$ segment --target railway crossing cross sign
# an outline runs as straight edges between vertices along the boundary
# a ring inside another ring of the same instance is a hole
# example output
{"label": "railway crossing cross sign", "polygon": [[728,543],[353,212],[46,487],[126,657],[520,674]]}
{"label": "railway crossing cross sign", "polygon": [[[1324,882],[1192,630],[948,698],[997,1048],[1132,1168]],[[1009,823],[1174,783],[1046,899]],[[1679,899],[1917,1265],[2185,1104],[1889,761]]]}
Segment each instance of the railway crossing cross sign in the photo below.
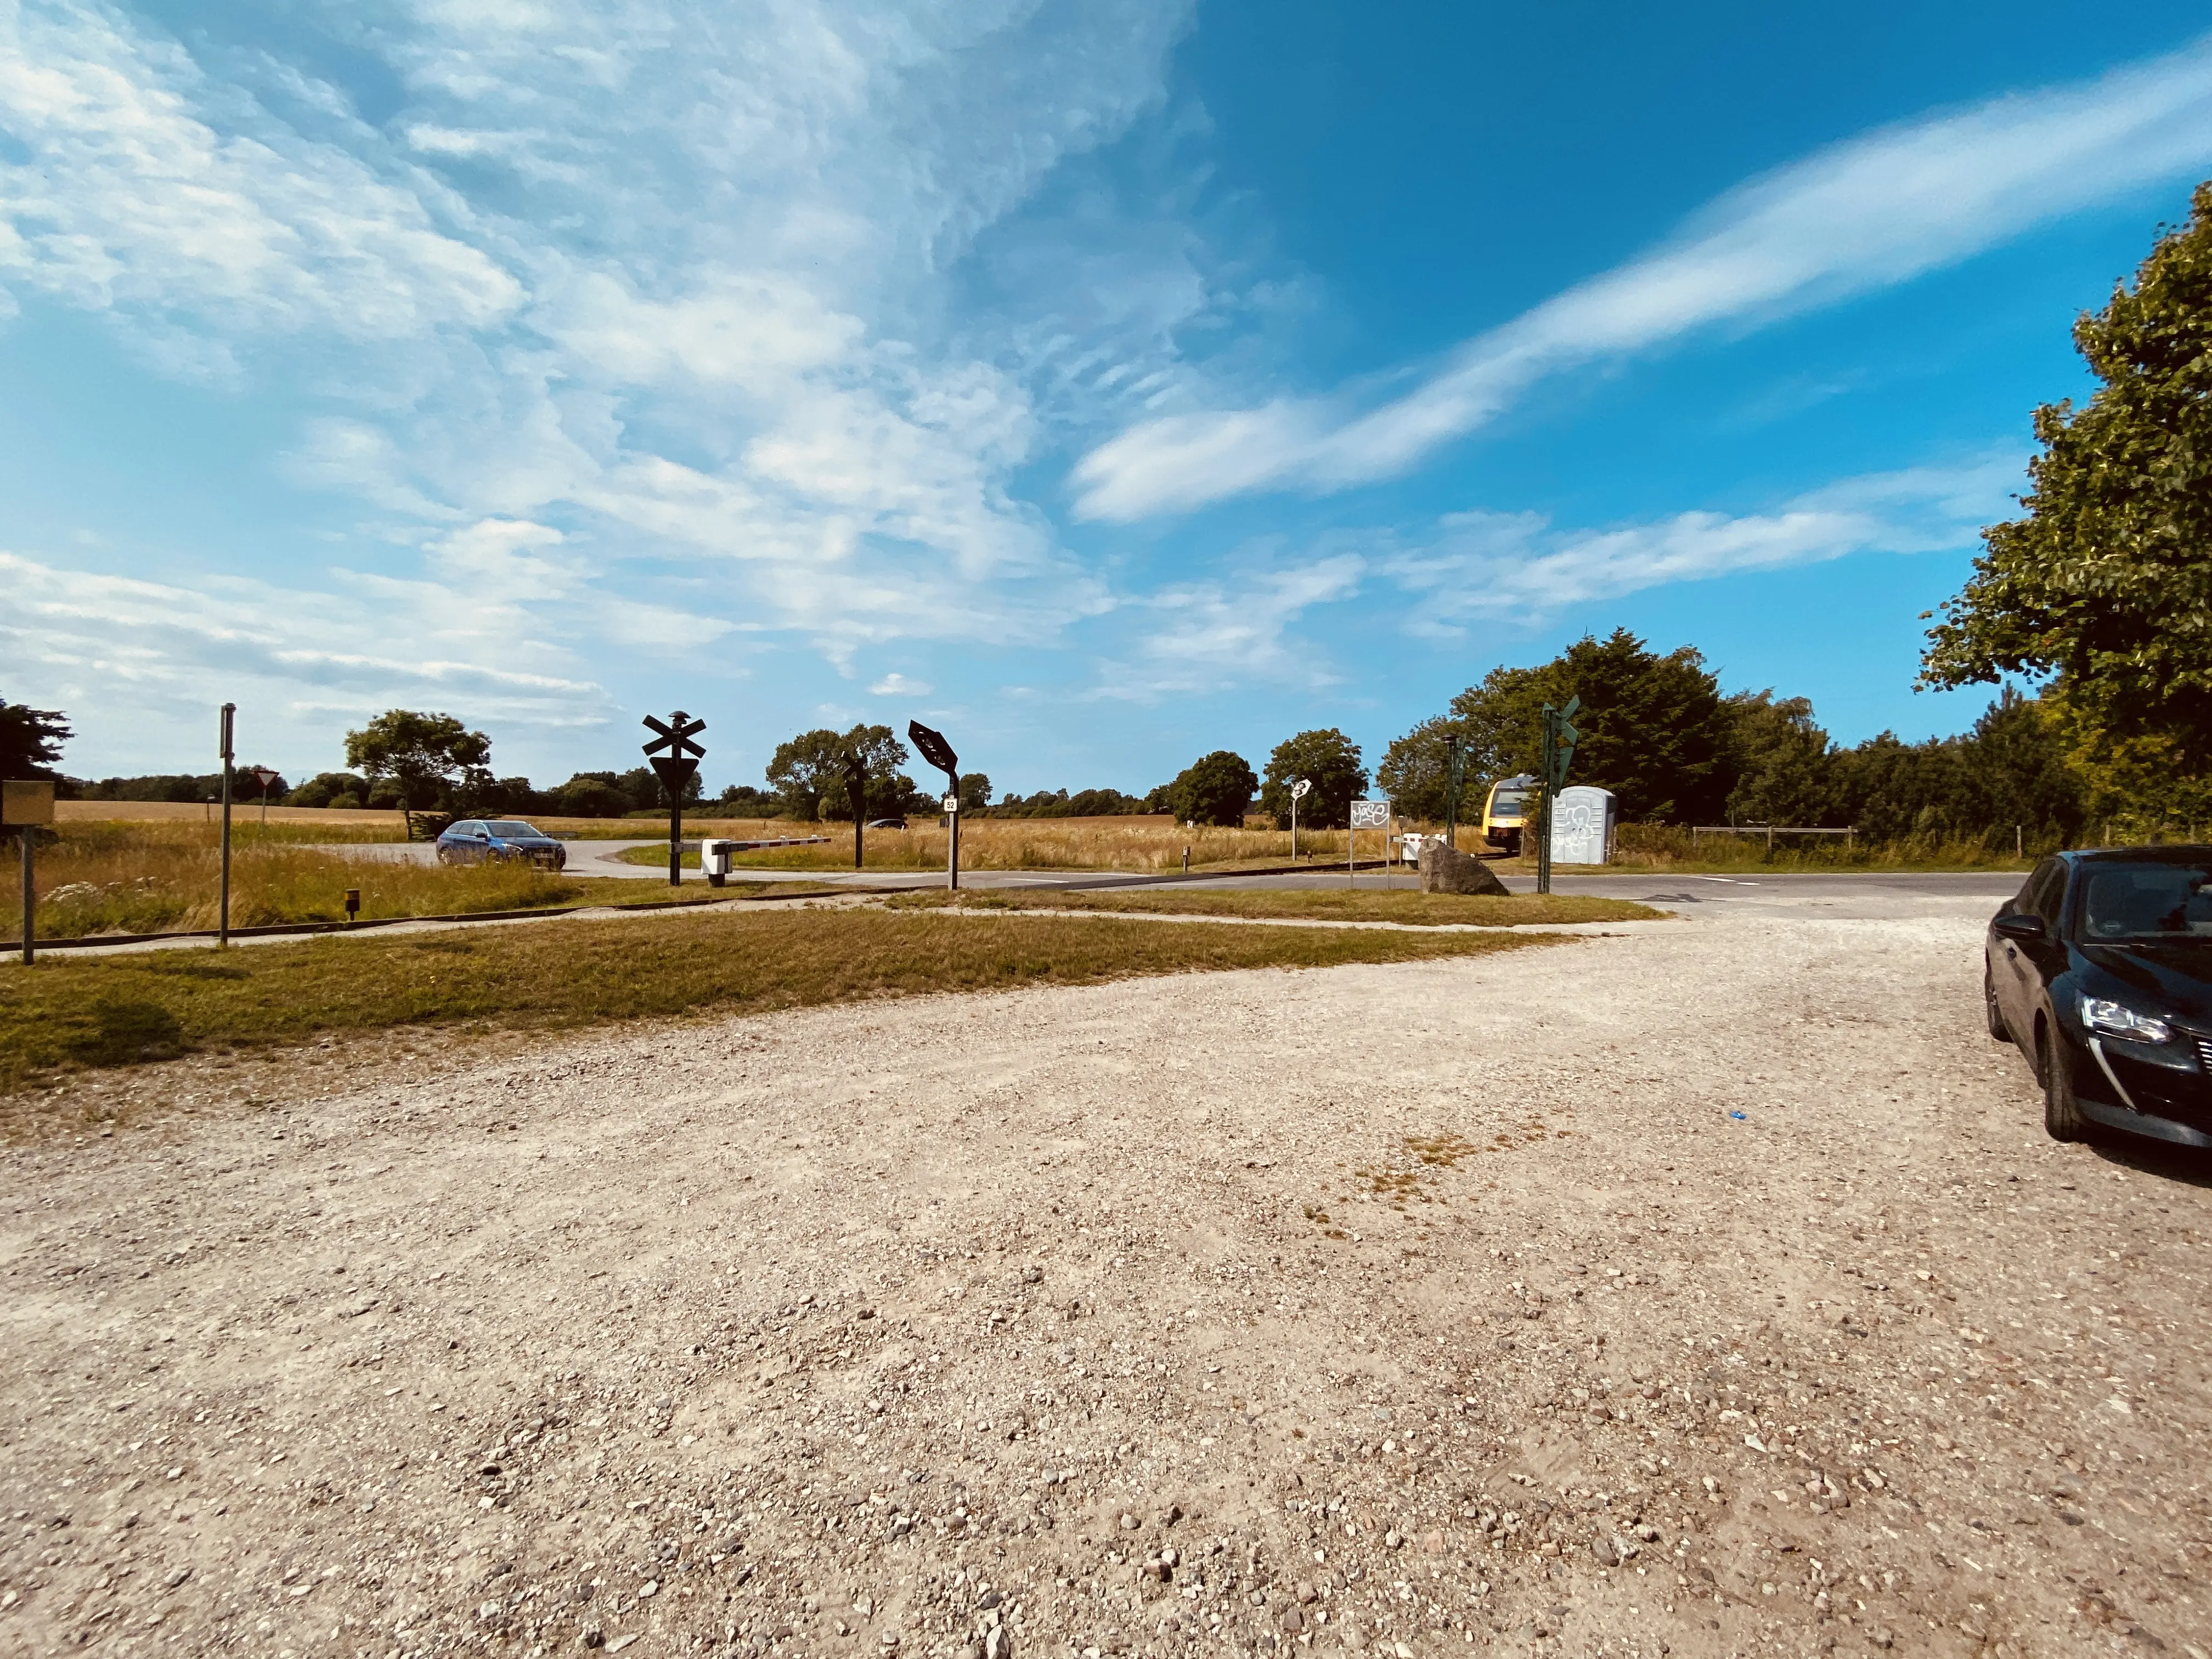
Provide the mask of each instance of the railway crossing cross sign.
{"label": "railway crossing cross sign", "polygon": [[670,885],[681,885],[681,824],[684,796],[703,756],[703,747],[694,740],[706,723],[679,709],[673,712],[666,723],[649,714],[641,722],[658,735],[641,746],[669,797],[671,806],[669,867]]}

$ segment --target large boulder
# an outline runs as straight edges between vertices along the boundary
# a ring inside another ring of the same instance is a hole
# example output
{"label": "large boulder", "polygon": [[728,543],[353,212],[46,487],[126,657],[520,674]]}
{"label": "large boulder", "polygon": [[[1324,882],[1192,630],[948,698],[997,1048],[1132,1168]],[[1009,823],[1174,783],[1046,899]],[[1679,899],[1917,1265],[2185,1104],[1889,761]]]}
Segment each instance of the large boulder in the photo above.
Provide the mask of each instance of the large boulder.
{"label": "large boulder", "polygon": [[1439,839],[1425,839],[1419,849],[1418,868],[1421,890],[1426,892],[1505,896],[1510,892],[1481,858],[1454,849]]}

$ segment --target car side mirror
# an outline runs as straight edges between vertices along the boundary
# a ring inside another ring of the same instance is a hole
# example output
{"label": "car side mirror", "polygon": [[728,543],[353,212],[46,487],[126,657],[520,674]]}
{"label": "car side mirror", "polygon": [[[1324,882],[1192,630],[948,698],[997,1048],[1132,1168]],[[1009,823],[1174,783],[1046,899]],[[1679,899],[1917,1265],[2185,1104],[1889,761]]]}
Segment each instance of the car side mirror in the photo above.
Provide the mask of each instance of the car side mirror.
{"label": "car side mirror", "polygon": [[2031,913],[2017,913],[1997,917],[1994,923],[1995,931],[2002,937],[2024,944],[2039,944],[2048,937],[2048,932],[2042,918]]}

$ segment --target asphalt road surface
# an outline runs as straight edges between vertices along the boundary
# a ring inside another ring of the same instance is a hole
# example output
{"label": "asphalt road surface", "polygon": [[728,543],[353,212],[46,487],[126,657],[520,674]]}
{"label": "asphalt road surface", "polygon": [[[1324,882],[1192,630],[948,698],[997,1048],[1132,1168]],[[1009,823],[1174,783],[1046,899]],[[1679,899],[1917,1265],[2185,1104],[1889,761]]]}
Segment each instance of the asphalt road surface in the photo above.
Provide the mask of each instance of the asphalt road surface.
{"label": "asphalt road surface", "polygon": [[[1554,890],[1621,898],[1680,910],[1724,907],[1739,913],[1771,907],[1838,907],[1838,915],[1905,915],[1921,901],[1941,898],[1984,899],[1992,908],[2019,889],[2022,878],[2017,872],[1852,872],[1720,876],[1653,871],[1601,874],[1560,874],[1554,878]],[[1208,877],[1141,876],[1099,872],[963,870],[962,884],[976,890],[1175,885],[1228,889],[1413,889],[1418,882],[1412,872],[1363,870],[1349,878],[1342,869],[1318,866],[1297,874],[1261,875],[1231,873]],[[568,872],[665,884],[665,867],[623,862],[619,855],[634,848],[665,846],[663,840],[568,842]],[[743,867],[744,878],[790,878],[865,888],[908,888],[943,880],[940,872],[909,870],[779,871]],[[419,863],[433,861],[435,851],[428,845],[369,844],[344,847],[348,854]],[[1534,891],[1534,877],[1515,872],[1501,878],[1516,892]],[[685,885],[705,879],[687,871]]]}

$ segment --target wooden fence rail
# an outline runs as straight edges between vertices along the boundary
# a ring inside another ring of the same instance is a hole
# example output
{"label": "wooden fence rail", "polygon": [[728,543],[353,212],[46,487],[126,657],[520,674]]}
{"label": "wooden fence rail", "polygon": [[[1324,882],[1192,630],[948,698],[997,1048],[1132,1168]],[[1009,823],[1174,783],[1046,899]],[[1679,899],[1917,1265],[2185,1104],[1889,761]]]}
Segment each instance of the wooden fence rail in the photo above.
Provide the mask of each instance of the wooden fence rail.
{"label": "wooden fence rail", "polygon": [[1847,843],[1855,844],[1855,827],[1838,829],[1764,825],[1750,826],[1692,826],[1692,843],[1704,834],[1764,836],[1767,848],[1771,851],[1776,835],[1802,836],[1839,836],[1847,838]]}

